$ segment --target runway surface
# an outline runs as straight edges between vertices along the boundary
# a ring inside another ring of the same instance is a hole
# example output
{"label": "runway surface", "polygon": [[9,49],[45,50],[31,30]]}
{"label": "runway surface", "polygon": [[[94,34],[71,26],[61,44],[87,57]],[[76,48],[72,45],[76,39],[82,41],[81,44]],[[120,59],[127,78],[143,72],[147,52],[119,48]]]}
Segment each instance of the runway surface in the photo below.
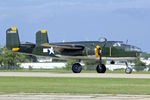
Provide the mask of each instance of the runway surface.
{"label": "runway surface", "polygon": [[99,94],[95,94],[91,95],[93,94],[87,95],[79,95],[63,94],[8,94],[6,95],[5,93],[4,95],[0,95],[0,100],[150,100],[150,95],[115,95]]}
{"label": "runway surface", "polygon": [[69,77],[67,78],[72,77],[74,77],[79,78],[77,77],[86,78],[141,78],[150,79],[150,74],[121,74],[107,73],[103,74],[93,73],[81,73],[77,74],[71,73],[56,73],[40,72],[0,72],[0,76],[11,76],[26,77]]}

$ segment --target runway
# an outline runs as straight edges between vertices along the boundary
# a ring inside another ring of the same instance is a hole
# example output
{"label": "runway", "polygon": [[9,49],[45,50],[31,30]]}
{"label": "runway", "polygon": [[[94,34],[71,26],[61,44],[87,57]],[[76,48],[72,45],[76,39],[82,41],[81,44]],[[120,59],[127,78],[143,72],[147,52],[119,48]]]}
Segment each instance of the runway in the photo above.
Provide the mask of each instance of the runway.
{"label": "runway", "polygon": [[66,77],[70,78],[68,77],[79,78],[141,78],[150,79],[150,74],[125,74],[107,73],[103,74],[93,73],[81,73],[77,74],[73,73],[56,73],[40,72],[0,72],[0,76],[6,76],[21,77]]}
{"label": "runway", "polygon": [[0,95],[0,100],[150,100],[150,95],[124,95],[118,94],[120,95],[103,94],[95,94],[85,95],[81,94],[83,95],[75,94],[77,95],[67,94],[4,94]]}

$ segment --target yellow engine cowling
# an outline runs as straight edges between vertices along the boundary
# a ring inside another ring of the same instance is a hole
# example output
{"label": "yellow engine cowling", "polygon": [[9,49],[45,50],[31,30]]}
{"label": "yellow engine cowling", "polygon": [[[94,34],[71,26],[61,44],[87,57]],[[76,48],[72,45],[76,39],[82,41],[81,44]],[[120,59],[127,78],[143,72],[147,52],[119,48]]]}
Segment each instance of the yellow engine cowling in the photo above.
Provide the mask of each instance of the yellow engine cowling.
{"label": "yellow engine cowling", "polygon": [[102,50],[101,46],[97,45],[95,49],[95,55],[97,59],[100,55],[99,56],[99,51],[97,50]]}

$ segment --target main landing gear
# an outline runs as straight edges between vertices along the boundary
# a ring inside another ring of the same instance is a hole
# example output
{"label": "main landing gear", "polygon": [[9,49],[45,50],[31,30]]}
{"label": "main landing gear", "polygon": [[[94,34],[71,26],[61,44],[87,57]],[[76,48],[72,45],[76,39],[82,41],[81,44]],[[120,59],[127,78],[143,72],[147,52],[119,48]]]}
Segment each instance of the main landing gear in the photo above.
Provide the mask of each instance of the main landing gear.
{"label": "main landing gear", "polygon": [[97,73],[105,73],[106,71],[106,67],[103,63],[102,65],[102,48],[100,46],[95,48],[97,48],[97,50],[99,58],[99,63],[96,68]]}
{"label": "main landing gear", "polygon": [[106,66],[104,64],[101,64],[97,65],[96,69],[97,73],[105,73],[106,71]]}
{"label": "main landing gear", "polygon": [[[73,73],[80,73],[82,70],[82,65],[80,63],[76,63],[72,65],[72,69]],[[97,65],[96,69],[97,73],[105,73],[106,71],[106,66],[104,64],[101,64]]]}
{"label": "main landing gear", "polygon": [[82,65],[80,63],[76,63],[72,65],[72,71],[75,73],[80,73],[82,70]]}
{"label": "main landing gear", "polygon": [[[104,43],[103,47],[102,47],[98,45],[96,46],[95,51],[95,56],[98,57],[99,57],[99,63],[96,68],[97,73],[105,73],[106,71],[106,67],[103,63],[102,65],[102,48],[105,47],[106,43],[107,43],[107,39],[105,38],[100,38],[99,41]],[[72,71],[75,73],[80,73],[82,71],[82,67],[80,63],[76,63],[72,65]]]}

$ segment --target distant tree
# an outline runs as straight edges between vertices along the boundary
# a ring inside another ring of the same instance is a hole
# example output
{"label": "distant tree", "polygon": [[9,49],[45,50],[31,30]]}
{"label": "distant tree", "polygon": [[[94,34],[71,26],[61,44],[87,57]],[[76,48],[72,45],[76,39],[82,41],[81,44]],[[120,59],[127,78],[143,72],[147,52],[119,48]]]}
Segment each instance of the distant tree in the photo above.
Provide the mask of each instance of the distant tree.
{"label": "distant tree", "polygon": [[65,65],[67,70],[71,70],[73,64],[77,62],[74,60],[68,60],[66,64],[67,65]]}
{"label": "distant tree", "polygon": [[95,70],[96,69],[96,65],[99,63],[95,60],[84,60],[83,63],[85,64],[84,67],[85,70]]}
{"label": "distant tree", "polygon": [[97,65],[99,63],[97,61],[91,60],[85,60],[82,62],[86,65],[84,66],[93,65]]}
{"label": "distant tree", "polygon": [[17,63],[22,62],[26,59],[25,58],[22,54],[12,52],[5,47],[3,48],[3,52],[1,60],[3,65],[9,69],[12,69],[12,67],[18,67]]}
{"label": "distant tree", "polygon": [[3,62],[3,48],[0,48],[0,66],[2,66]]}
{"label": "distant tree", "polygon": [[144,51],[141,55],[141,57],[143,57],[147,59],[150,58],[150,54],[149,54],[145,52]]}
{"label": "distant tree", "polygon": [[25,55],[25,61],[23,62],[37,62],[37,60],[36,56],[29,55]]}
{"label": "distant tree", "polygon": [[[88,65],[98,65],[99,62],[95,60],[85,60],[87,61],[83,61],[86,67],[87,64]],[[104,60],[101,62],[104,64],[106,64],[106,61]]]}
{"label": "distant tree", "polygon": [[134,69],[137,71],[142,71],[146,68],[146,64],[139,60],[135,60],[135,65]]}
{"label": "distant tree", "polygon": [[139,60],[135,60],[135,66],[146,66],[146,64]]}

